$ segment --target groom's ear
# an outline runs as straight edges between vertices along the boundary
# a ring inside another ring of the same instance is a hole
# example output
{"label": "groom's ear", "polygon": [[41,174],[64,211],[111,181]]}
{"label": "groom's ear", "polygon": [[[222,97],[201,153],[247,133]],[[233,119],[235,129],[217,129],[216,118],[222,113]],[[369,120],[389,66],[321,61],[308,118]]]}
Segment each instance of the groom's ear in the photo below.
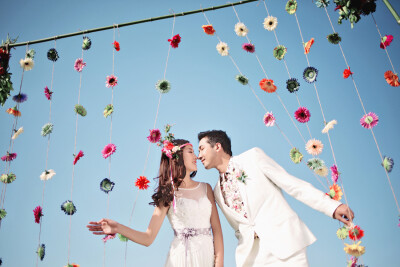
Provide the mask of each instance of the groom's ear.
{"label": "groom's ear", "polygon": [[221,151],[222,147],[223,146],[219,143],[216,143],[215,146],[215,148],[217,152]]}

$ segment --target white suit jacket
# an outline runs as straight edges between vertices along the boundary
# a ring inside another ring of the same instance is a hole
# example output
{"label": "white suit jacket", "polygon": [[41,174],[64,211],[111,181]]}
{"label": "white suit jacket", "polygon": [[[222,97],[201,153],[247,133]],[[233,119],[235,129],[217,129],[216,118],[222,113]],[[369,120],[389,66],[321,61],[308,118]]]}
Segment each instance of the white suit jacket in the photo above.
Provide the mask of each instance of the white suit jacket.
{"label": "white suit jacket", "polygon": [[230,159],[234,164],[246,173],[247,177],[245,183],[239,181],[238,183],[247,214],[246,218],[227,206],[224,201],[221,191],[220,179],[214,189],[215,198],[217,203],[235,232],[238,242],[236,253],[236,265],[242,267],[252,248],[254,240],[254,232],[260,237],[260,249],[267,249],[266,253],[270,252],[279,259],[285,259],[314,242],[316,238],[290,207],[284,198],[281,189],[293,197],[311,207],[331,217],[336,209],[341,203],[332,199],[308,183],[289,174],[279,165],[259,148],[254,148]]}

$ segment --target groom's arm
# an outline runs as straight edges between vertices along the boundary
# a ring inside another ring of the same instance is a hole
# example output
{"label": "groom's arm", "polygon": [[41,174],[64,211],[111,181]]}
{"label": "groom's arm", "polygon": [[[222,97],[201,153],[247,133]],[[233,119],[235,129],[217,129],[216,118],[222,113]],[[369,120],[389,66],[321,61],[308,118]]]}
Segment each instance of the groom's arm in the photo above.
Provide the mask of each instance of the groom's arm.
{"label": "groom's arm", "polygon": [[330,217],[335,218],[335,212],[342,203],[339,202],[332,199],[323,192],[315,188],[311,184],[293,176],[286,172],[286,170],[268,156],[259,148],[254,148],[256,160],[258,166],[264,174],[267,177],[280,188],[293,197],[314,209],[323,213]]}

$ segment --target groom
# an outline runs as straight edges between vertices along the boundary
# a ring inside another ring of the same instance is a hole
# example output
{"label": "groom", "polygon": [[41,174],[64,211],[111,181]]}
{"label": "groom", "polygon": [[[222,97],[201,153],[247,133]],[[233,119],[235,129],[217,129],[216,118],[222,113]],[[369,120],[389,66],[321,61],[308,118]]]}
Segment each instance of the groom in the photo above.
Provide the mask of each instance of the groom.
{"label": "groom", "polygon": [[315,242],[316,238],[290,207],[284,198],[281,189],[293,197],[313,208],[348,225],[355,216],[348,206],[334,200],[308,183],[289,174],[279,165],[258,148],[253,148],[237,156],[232,157],[230,137],[223,131],[213,130],[204,132],[198,133],[199,147],[199,158],[206,169],[216,168],[220,172],[219,180],[214,190],[215,199],[231,226],[235,230],[235,234],[239,241],[236,251],[236,266],[246,266],[307,267],[306,247]]}

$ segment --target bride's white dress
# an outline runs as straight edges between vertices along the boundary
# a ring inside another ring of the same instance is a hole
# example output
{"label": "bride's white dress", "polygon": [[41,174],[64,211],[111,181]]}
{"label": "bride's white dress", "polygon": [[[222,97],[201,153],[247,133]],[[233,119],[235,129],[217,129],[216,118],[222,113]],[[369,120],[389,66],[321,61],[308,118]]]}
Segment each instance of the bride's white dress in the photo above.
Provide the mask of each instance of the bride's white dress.
{"label": "bride's white dress", "polygon": [[207,185],[200,182],[198,186],[192,189],[180,189],[175,192],[176,199],[175,212],[172,204],[169,209],[167,215],[174,232],[174,238],[171,244],[167,259],[165,265],[167,267],[207,267],[214,266],[214,248],[210,221],[212,205],[207,196]]}

